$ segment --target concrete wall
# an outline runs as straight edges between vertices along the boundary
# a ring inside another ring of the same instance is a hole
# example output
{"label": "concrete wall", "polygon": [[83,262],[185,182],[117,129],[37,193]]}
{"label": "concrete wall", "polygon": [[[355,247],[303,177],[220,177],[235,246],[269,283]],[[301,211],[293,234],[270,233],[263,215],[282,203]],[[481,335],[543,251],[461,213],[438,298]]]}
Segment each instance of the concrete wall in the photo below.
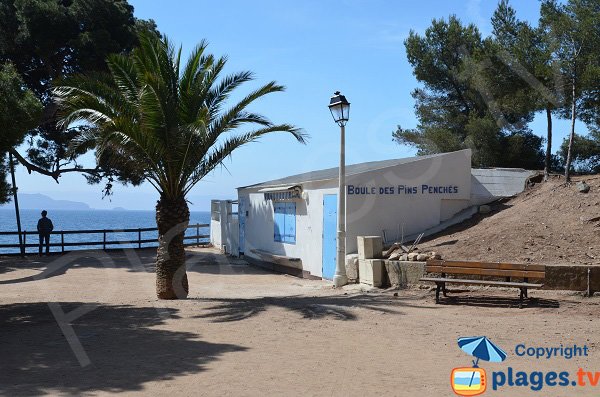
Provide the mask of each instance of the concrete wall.
{"label": "concrete wall", "polygon": [[442,222],[447,220],[451,218],[458,213],[468,207],[472,205],[470,200],[460,199],[442,199],[440,206],[440,221]]}
{"label": "concrete wall", "polygon": [[[360,235],[382,235],[385,228],[388,240],[399,240],[398,231],[404,224],[404,235],[407,236],[425,230],[434,226],[470,205],[471,189],[471,176],[470,172],[471,150],[464,150],[430,158],[418,159],[411,162],[367,173],[347,177],[348,192],[347,201],[347,253],[357,252],[356,237]],[[349,194],[358,187],[361,194]],[[427,187],[444,188],[435,192]],[[412,189],[412,194],[407,192]]]}
{"label": "concrete wall", "polygon": [[210,242],[216,247],[228,253],[237,255],[239,250],[238,241],[239,243],[239,233],[238,216],[232,210],[232,200],[211,200]]}
{"label": "concrete wall", "polygon": [[[596,293],[600,292],[600,266],[594,265],[590,266],[570,265],[546,265],[546,276],[545,280],[529,280],[532,282],[540,282],[544,284],[543,289],[550,290],[566,290],[592,293]],[[391,285],[397,287],[403,287],[413,285],[423,285],[432,286],[432,283],[420,282],[419,279],[426,275],[425,268],[426,262],[418,262],[394,261],[386,260],[385,263],[388,279]],[[492,291],[489,295],[493,295]]]}
{"label": "concrete wall", "polygon": [[228,216],[228,220],[226,224],[225,233],[227,237],[225,244],[225,250],[228,254],[232,254],[237,256],[239,252],[239,231],[238,216],[230,213]]}
{"label": "concrete wall", "polygon": [[221,227],[221,217],[220,212],[221,208],[219,204],[219,200],[210,200],[210,243],[214,246],[220,248],[223,243],[223,239]]}
{"label": "concrete wall", "polygon": [[546,266],[546,279],[544,282],[544,288],[549,289],[568,290],[596,292],[600,292],[600,266],[552,265]]}
{"label": "concrete wall", "polygon": [[488,203],[497,199],[515,196],[523,191],[526,186],[527,179],[534,175],[537,172],[520,169],[495,168],[495,169],[471,169],[472,179],[472,187],[471,202],[476,205]]}
{"label": "concrete wall", "polygon": [[[545,280],[528,280],[531,282],[540,282],[544,284],[543,290],[559,290],[578,291],[590,296],[595,294],[597,296],[600,292],[600,266],[558,265],[546,265],[546,276]],[[381,286],[385,288],[389,286],[399,288],[411,286],[426,286],[431,287],[435,284],[428,282],[421,282],[420,278],[426,276],[425,268],[426,262],[384,260],[385,269],[384,280]],[[494,296],[493,289],[488,294]]]}
{"label": "concrete wall", "polygon": [[220,200],[211,200],[211,208],[210,235],[210,241],[212,245],[220,249],[223,243],[223,239],[220,213],[221,209]]}

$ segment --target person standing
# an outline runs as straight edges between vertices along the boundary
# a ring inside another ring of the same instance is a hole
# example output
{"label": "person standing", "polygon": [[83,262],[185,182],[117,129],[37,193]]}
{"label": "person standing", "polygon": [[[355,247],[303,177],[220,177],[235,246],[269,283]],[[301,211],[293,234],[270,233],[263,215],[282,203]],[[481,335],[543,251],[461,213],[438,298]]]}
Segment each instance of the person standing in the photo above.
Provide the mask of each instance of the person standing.
{"label": "person standing", "polygon": [[38,219],[37,228],[39,235],[39,254],[41,257],[44,243],[45,241],[46,249],[46,255],[50,254],[49,253],[50,245],[50,234],[53,230],[54,227],[52,222],[47,216],[47,212],[45,209],[41,212],[42,218]]}

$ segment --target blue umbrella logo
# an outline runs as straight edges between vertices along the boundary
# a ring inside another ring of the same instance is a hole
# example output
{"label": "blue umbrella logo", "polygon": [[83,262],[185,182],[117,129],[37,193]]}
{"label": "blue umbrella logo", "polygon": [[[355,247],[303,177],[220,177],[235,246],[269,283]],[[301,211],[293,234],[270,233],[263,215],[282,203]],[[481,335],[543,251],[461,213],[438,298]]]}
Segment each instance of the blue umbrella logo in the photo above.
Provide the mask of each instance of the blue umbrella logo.
{"label": "blue umbrella logo", "polygon": [[[496,362],[501,362],[505,360],[507,356],[507,353],[493,343],[485,336],[481,336],[479,337],[464,337],[458,338],[458,345],[463,351],[472,356],[476,357],[476,359],[473,363],[473,368],[478,368],[478,363],[480,359],[485,361]],[[473,371],[469,385],[471,387],[475,373]]]}

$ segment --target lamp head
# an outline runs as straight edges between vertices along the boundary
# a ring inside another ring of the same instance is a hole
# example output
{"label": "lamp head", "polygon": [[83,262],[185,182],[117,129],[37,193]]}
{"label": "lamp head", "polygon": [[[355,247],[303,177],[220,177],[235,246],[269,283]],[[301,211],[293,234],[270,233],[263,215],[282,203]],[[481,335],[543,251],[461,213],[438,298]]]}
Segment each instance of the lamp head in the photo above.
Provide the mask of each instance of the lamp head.
{"label": "lamp head", "polygon": [[350,104],[347,100],[345,96],[338,91],[336,91],[330,100],[329,108],[333,118],[336,123],[341,126],[345,126],[349,119]]}

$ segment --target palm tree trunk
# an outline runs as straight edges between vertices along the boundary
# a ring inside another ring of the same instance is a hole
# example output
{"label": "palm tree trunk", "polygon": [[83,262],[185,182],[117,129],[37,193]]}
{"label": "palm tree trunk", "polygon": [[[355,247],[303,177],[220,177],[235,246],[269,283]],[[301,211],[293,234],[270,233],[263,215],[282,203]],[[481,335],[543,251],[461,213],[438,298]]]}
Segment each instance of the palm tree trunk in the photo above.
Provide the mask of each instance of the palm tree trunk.
{"label": "palm tree trunk", "polygon": [[545,159],[544,177],[544,181],[548,180],[551,163],[552,139],[552,112],[550,107],[546,107],[547,123],[547,145]]}
{"label": "palm tree trunk", "polygon": [[162,197],[156,205],[156,219],[158,230],[158,244],[156,264],[156,287],[158,299],[183,299],[187,297],[189,290],[185,261],[184,241],[183,237],[189,223],[190,212],[184,196],[174,200]]}

